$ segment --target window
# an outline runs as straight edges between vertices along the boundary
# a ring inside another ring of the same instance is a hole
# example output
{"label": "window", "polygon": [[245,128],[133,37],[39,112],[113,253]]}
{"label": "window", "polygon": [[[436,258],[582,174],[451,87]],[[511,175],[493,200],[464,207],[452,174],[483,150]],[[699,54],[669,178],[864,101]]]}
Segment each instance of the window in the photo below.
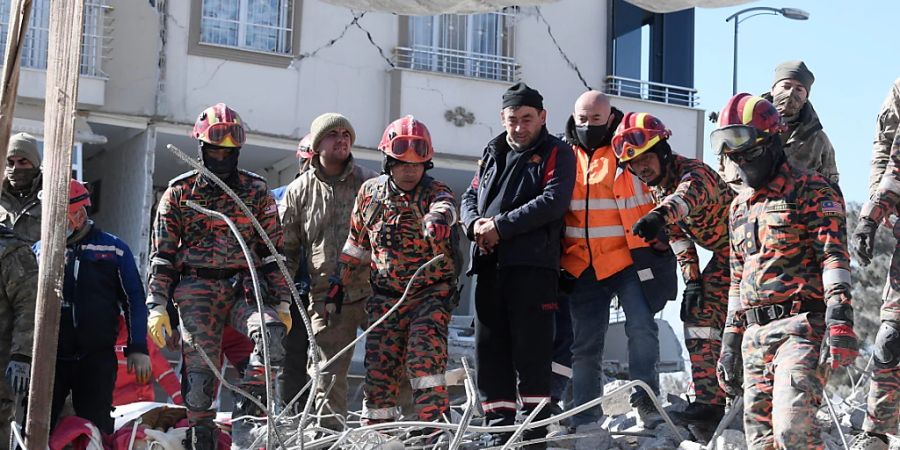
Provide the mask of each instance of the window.
{"label": "window", "polygon": [[[80,74],[99,77],[107,77],[102,71],[101,66],[104,50],[103,46],[106,22],[104,14],[107,7],[102,0],[86,0],[84,6],[84,18],[82,52]],[[46,70],[48,58],[50,9],[51,0],[33,0],[31,15],[21,54],[21,67],[35,69]],[[8,32],[8,19],[11,6],[11,0],[0,0],[0,49],[5,49]]]}
{"label": "window", "polygon": [[201,0],[200,43],[282,55],[290,55],[292,51],[293,17],[293,0]]}
{"label": "window", "polygon": [[408,17],[408,46],[395,49],[398,66],[418,70],[438,72],[478,78],[506,81],[511,81],[517,78],[518,67],[513,56],[513,36],[515,17],[515,8],[509,8],[500,12],[466,15],[447,14],[436,16],[424,16]]}

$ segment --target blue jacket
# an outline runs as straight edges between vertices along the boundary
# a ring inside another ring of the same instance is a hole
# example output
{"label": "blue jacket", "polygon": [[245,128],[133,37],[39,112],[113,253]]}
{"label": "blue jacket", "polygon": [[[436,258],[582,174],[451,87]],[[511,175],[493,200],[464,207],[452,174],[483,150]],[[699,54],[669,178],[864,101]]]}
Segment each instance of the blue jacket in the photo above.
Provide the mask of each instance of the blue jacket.
{"label": "blue jacket", "polygon": [[[67,243],[65,276],[57,356],[62,359],[77,358],[89,352],[103,350],[114,351],[117,339],[120,313],[124,313],[128,330],[128,343],[124,353],[138,352],[148,354],[146,339],[148,310],[145,304],[145,291],[130,248],[117,237],[102,231],[91,223],[88,232],[77,241]],[[38,241],[33,247],[34,252],[39,258],[42,244]]]}
{"label": "blue jacket", "polygon": [[[501,183],[502,176],[497,169],[497,158],[505,152],[512,151],[507,142],[505,132],[493,139],[486,147],[471,185],[462,195],[461,208],[461,218],[467,235],[471,240],[474,222],[482,217],[489,204],[498,196],[500,200],[500,214],[493,216],[501,239],[496,252],[498,267],[527,266],[559,270],[563,216],[569,207],[575,180],[575,156],[570,146],[560,139],[549,134],[545,127],[534,142],[517,160],[517,164],[503,170],[512,171],[505,184]],[[478,273],[479,264],[488,261],[473,242],[471,248],[472,256],[468,273]]]}

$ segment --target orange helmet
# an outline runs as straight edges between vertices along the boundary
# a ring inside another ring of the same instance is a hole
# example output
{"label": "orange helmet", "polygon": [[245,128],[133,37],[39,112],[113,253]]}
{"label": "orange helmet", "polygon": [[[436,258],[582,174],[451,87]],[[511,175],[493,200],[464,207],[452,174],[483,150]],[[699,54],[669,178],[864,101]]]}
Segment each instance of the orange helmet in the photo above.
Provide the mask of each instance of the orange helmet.
{"label": "orange helmet", "polygon": [[205,109],[198,117],[192,131],[192,136],[196,139],[205,143],[222,147],[237,148],[241,147],[246,139],[243,123],[238,113],[223,103],[219,103]]}
{"label": "orange helmet", "polygon": [[719,127],[710,134],[710,140],[713,151],[717,153],[736,153],[755,146],[768,137],[780,133],[786,129],[776,108],[764,98],[746,93],[740,93],[731,98],[721,112],[718,123]]}
{"label": "orange helmet", "polygon": [[315,153],[312,149],[312,137],[311,133],[307,133],[298,143],[298,149],[296,155],[299,160],[307,160],[312,158]]}
{"label": "orange helmet", "polygon": [[385,130],[378,148],[388,157],[407,163],[425,163],[431,161],[434,153],[430,134],[426,126],[411,115],[407,115],[392,122]]}
{"label": "orange helmet", "polygon": [[659,119],[648,113],[640,113],[628,112],[623,118],[617,128],[611,142],[615,154],[621,163],[629,161],[639,156],[655,146],[659,141],[670,138],[671,132]]}
{"label": "orange helmet", "polygon": [[68,213],[75,213],[79,208],[91,206],[90,195],[84,184],[76,180],[72,179],[69,185],[69,192]]}

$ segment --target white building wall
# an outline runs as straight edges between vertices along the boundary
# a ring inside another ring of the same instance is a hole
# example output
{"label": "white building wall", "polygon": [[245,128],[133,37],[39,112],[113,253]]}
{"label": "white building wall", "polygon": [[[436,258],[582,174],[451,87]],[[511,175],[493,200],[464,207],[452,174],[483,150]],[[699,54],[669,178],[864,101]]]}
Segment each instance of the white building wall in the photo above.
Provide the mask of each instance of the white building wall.
{"label": "white building wall", "polygon": [[611,96],[611,104],[624,112],[643,112],[652,114],[658,118],[673,132],[669,140],[670,145],[674,151],[690,158],[702,159],[703,146],[705,138],[704,134],[704,111],[686,107],[646,101],[625,97]]}

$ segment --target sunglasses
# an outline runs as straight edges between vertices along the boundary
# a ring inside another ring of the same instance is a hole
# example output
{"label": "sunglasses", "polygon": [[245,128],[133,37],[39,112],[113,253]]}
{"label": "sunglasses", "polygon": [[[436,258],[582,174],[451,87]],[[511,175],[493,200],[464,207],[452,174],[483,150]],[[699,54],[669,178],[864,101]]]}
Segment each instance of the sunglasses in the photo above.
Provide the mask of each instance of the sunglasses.
{"label": "sunglasses", "polygon": [[241,146],[245,141],[246,137],[244,129],[242,125],[237,123],[232,123],[222,122],[211,125],[206,131],[206,136],[210,143],[217,144],[221,144],[226,138],[230,136],[232,140],[236,145]]}
{"label": "sunglasses", "polygon": [[412,150],[418,157],[423,158],[427,157],[428,153],[428,142],[423,138],[416,136],[397,136],[391,140],[391,152],[398,157],[403,155]]}
{"label": "sunglasses", "polygon": [[713,151],[717,154],[725,153],[726,155],[737,152],[743,152],[750,149],[772,135],[768,133],[760,131],[754,127],[747,125],[731,125],[714,130],[710,135],[710,143]]}
{"label": "sunglasses", "polygon": [[620,159],[624,156],[633,157],[635,152],[643,149],[650,144],[655,144],[654,138],[661,138],[668,137],[669,133],[667,131],[651,130],[635,127],[625,130],[615,135],[612,140],[612,146],[616,157]]}

